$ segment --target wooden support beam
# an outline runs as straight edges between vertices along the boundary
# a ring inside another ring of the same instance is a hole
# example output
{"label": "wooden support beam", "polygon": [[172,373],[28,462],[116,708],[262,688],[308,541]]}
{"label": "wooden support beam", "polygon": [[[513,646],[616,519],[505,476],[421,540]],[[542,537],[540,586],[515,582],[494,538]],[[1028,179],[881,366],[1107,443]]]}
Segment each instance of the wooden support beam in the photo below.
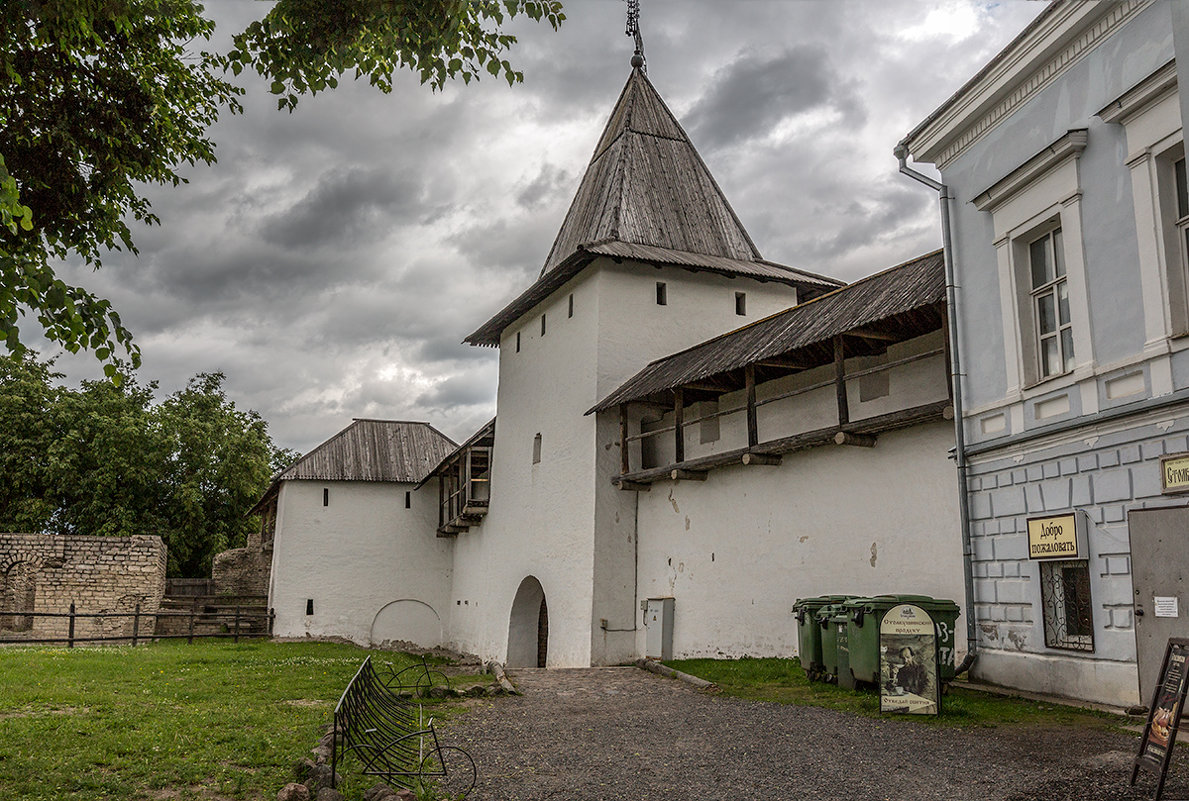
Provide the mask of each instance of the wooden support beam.
{"label": "wooden support beam", "polygon": [[748,442],[748,447],[754,447],[758,442],[758,425],[756,409],[756,390],[755,369],[753,365],[746,365],[745,370],[746,404],[746,418]]}
{"label": "wooden support beam", "polygon": [[858,434],[842,431],[838,431],[833,437],[835,445],[846,445],[862,447],[874,447],[877,443],[877,439],[874,435]]}
{"label": "wooden support beam", "polygon": [[847,331],[844,335],[870,340],[882,342],[889,342],[898,341],[902,339],[900,335],[891,334],[867,328],[860,328]]}
{"label": "wooden support beam", "polygon": [[619,430],[621,454],[621,473],[626,473],[630,472],[630,459],[628,435],[628,409],[627,404],[620,404],[619,409]]}
{"label": "wooden support beam", "polygon": [[675,446],[675,462],[681,462],[685,460],[684,425],[684,393],[683,389],[679,388],[674,390],[675,400],[674,414]]}
{"label": "wooden support beam", "polygon": [[646,492],[650,491],[651,487],[649,483],[640,482],[623,479],[620,479],[617,483],[618,488],[622,491],[633,491]]}
{"label": "wooden support beam", "polygon": [[833,340],[835,371],[835,379],[839,424],[844,427],[849,421],[849,414],[845,370],[845,353],[844,342],[842,336],[836,336]]}
{"label": "wooden support beam", "polygon": [[803,360],[799,360],[785,357],[773,357],[757,362],[755,366],[797,370],[809,369],[813,365]]}
{"label": "wooden support beam", "polygon": [[722,394],[726,394],[732,390],[719,384],[708,382],[694,382],[683,385],[683,389]]}
{"label": "wooden support beam", "polygon": [[945,364],[945,373],[947,377],[947,385],[948,397],[952,402],[954,395],[954,391],[953,383],[956,379],[952,370],[952,362],[951,345],[949,336],[948,313],[948,308],[944,302],[941,306],[942,327]]}
{"label": "wooden support beam", "polygon": [[743,465],[761,465],[776,466],[782,464],[782,457],[779,455],[774,455],[754,453],[747,453],[742,456],[741,461]]}
{"label": "wooden support beam", "polygon": [[676,468],[671,471],[670,476],[671,480],[682,480],[705,481],[707,477],[707,472]]}

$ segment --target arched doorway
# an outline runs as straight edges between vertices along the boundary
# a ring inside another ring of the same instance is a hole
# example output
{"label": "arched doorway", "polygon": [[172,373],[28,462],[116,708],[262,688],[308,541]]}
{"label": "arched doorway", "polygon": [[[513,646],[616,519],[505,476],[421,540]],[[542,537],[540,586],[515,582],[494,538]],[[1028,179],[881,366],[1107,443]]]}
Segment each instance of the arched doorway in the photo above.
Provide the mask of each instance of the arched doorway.
{"label": "arched doorway", "polygon": [[547,663],[548,639],[548,613],[545,595],[541,584],[534,576],[528,576],[522,582],[516,593],[512,606],[509,629],[507,667],[545,667]]}

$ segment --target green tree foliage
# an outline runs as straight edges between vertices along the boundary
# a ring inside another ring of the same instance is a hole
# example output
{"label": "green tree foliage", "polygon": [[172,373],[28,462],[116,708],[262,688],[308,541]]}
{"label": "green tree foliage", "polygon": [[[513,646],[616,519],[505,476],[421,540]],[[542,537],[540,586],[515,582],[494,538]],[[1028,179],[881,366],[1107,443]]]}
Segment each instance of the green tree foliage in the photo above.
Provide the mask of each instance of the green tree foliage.
{"label": "green tree foliage", "polygon": [[117,350],[122,348],[136,366],[140,354],[111,303],[57,278],[52,261],[72,257],[97,267],[105,250],[135,249],[128,221],[157,222],[139,184],[179,184],[185,180],[176,170],[182,163],[214,162],[214,146],[205,134],[223,106],[237,107],[238,89],[222,78],[223,57],[190,51],[191,42],[209,39],[215,25],[201,15],[201,5],[185,0],[5,0],[0,6],[0,328],[10,352],[22,350],[19,317],[31,310],[48,336],[72,352],[90,348],[105,365],[106,374],[118,381]]}
{"label": "green tree foliage", "polygon": [[289,466],[298,454],[274,447],[265,422],[255,411],[241,411],[225,395],[222,373],[198,373],[185,387],[158,404],[154,402],[155,383],[144,387],[131,378],[117,385],[109,381],[84,382],[77,390],[59,386],[51,364],[26,356],[0,359],[0,440],[0,530],[88,535],[159,534],[168,544],[170,576],[209,576],[212,557],[224,549],[241,546],[258,521],[244,515],[266,490],[273,471]]}
{"label": "green tree foliage", "polygon": [[271,91],[279,96],[278,108],[294,108],[300,94],[334,88],[342,75],[353,70],[355,79],[365,77],[382,92],[391,92],[393,73],[402,68],[416,72],[421,82],[439,90],[449,80],[461,78],[466,84],[486,73],[506,79],[510,86],[524,78],[503,56],[517,40],[502,27],[517,15],[549,23],[555,31],[565,18],[558,0],[308,0],[279,0],[264,19],[253,23],[234,39],[236,48],[228,56],[236,74],[246,65],[272,80]]}
{"label": "green tree foliage", "polygon": [[72,257],[98,268],[106,250],[136,250],[128,222],[158,223],[143,192],[143,184],[182,184],[181,165],[214,162],[214,144],[206,134],[222,109],[238,111],[241,90],[224,78],[249,66],[268,78],[281,107],[294,108],[299,94],[332,88],[347,70],[388,92],[396,69],[408,68],[436,89],[457,76],[468,83],[485,71],[513,83],[523,78],[503,56],[516,41],[502,27],[519,15],[556,26],[564,19],[558,0],[278,0],[265,17],[235,37],[235,49],[227,55],[193,51],[193,43],[208,41],[215,27],[197,0],[0,0],[0,332],[10,352],[22,352],[21,316],[31,311],[49,337],[71,351],[92,350],[113,382],[123,379],[118,360],[126,353],[133,366],[139,365],[139,350],[111,303],[58,278],[53,262]]}

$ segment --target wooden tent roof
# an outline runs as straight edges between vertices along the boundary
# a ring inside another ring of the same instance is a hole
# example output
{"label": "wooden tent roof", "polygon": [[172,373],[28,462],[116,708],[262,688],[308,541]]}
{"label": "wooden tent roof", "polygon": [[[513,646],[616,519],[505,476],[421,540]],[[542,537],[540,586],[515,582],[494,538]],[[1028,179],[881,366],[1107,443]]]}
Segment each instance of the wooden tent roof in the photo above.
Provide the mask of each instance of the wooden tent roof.
{"label": "wooden tent roof", "polygon": [[270,488],[248,514],[258,513],[269,499],[275,495],[282,480],[300,480],[391,482],[418,483],[445,457],[456,448],[455,443],[429,424],[420,422],[356,419],[346,428],[315,448],[273,479]]}
{"label": "wooden tent roof", "polygon": [[750,365],[787,364],[786,372],[809,368],[833,361],[832,337],[854,333],[861,343],[864,333],[878,344],[865,346],[873,351],[897,339],[909,339],[942,327],[941,310],[945,302],[944,259],[938,250],[667,357],[652,362],[587,413],[602,411],[623,403],[646,401],[672,403],[672,390],[696,383],[703,386],[721,384],[720,392],[732,391],[740,382],[734,374]]}
{"label": "wooden tent roof", "polygon": [[618,100],[540,274],[538,281],[464,341],[477,345],[498,345],[501,331],[591,263],[599,255],[790,284],[807,289],[806,296],[842,285],[838,281],[764,260],[683,129],[640,68],[633,70]]}

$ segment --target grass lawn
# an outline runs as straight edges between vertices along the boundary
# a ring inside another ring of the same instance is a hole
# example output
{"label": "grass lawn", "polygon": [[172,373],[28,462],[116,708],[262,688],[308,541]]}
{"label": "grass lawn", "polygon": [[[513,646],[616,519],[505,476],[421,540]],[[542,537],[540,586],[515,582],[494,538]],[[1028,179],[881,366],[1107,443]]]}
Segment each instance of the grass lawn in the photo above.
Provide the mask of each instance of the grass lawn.
{"label": "grass lawn", "polygon": [[[879,696],[874,688],[854,691],[821,682],[810,682],[797,659],[746,658],[735,660],[692,659],[667,661],[666,666],[716,683],[724,694],[747,699],[825,707],[873,717],[879,717]],[[941,717],[898,715],[928,725],[983,727],[1019,725],[1042,726],[1091,726],[1111,729],[1124,725],[1125,721],[1114,715],[1067,706],[999,696],[952,687],[943,698]]]}
{"label": "grass lawn", "polygon": [[[0,648],[0,797],[16,799],[271,799],[293,776],[293,764],[308,754],[331,721],[333,706],[369,651],[341,644],[206,641],[190,645],[176,641],[139,647],[79,648]],[[348,774],[347,798],[357,798],[376,781]],[[374,652],[374,661],[410,664],[412,657],[389,652]]]}

